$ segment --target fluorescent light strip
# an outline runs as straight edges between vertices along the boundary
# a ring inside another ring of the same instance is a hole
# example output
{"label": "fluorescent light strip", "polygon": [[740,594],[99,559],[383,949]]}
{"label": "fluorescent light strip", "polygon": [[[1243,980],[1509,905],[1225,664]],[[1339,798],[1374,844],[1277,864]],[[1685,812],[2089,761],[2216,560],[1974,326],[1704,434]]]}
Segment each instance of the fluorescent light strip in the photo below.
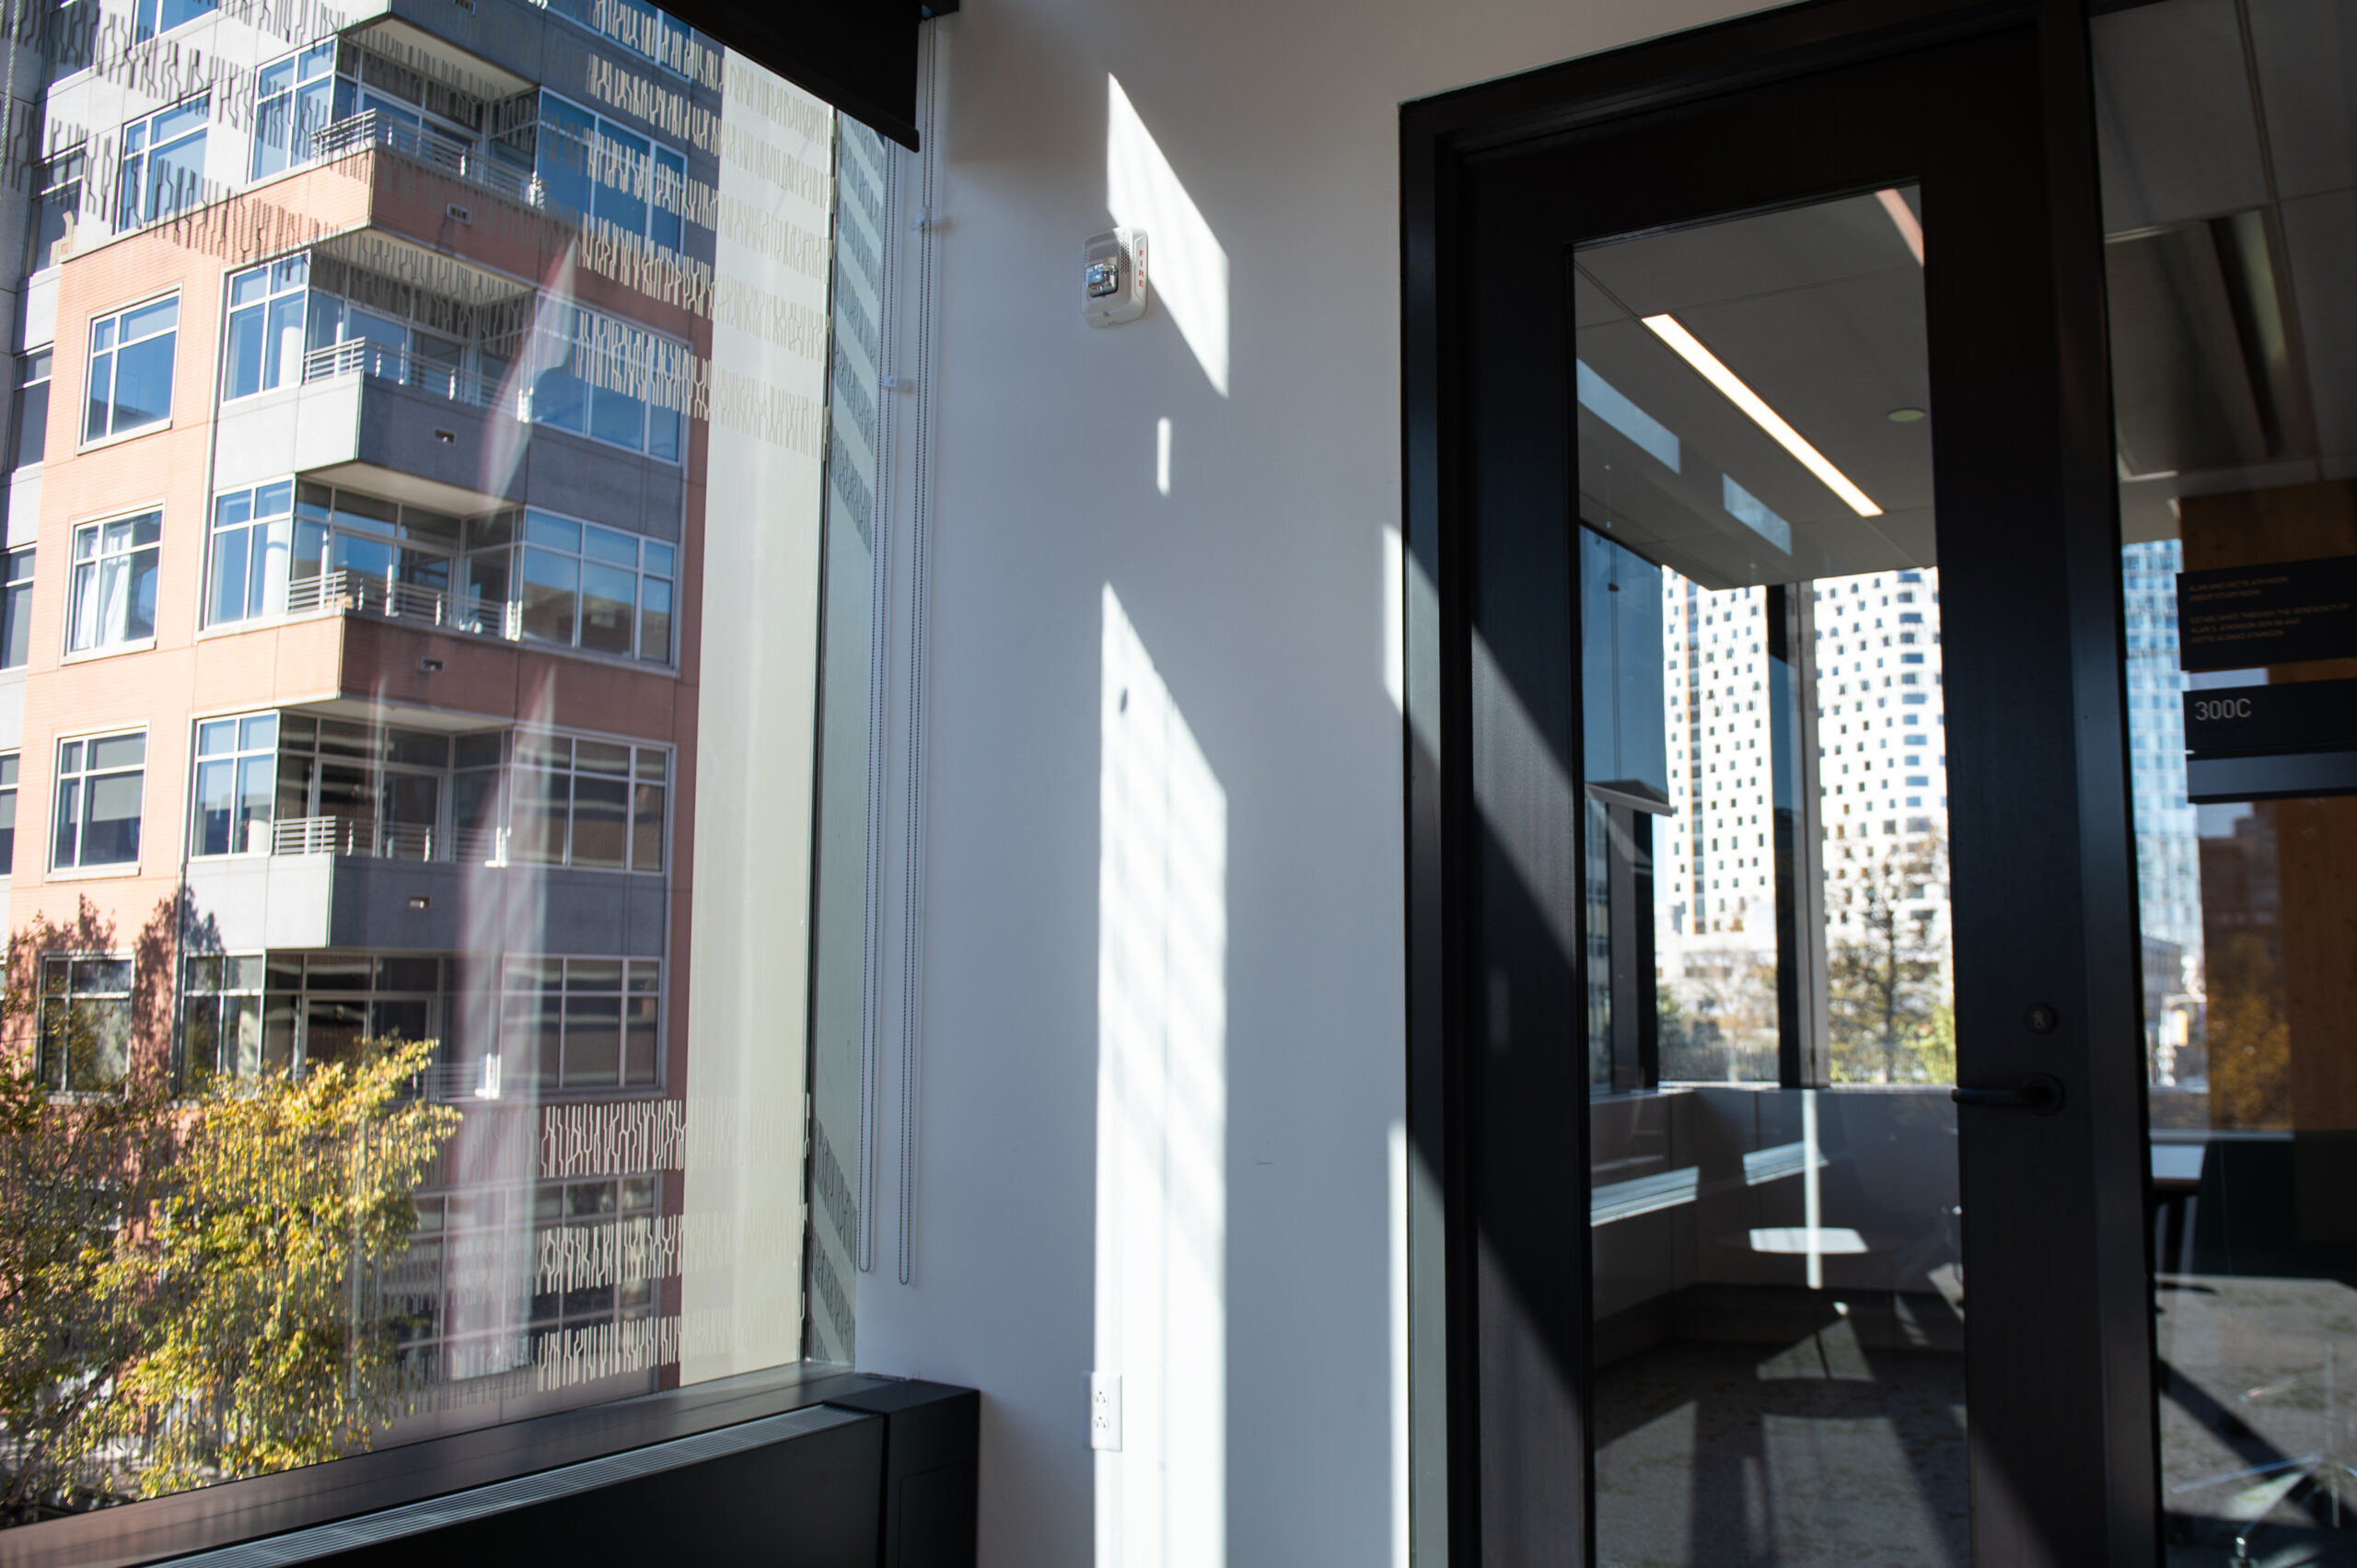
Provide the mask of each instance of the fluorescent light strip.
{"label": "fluorescent light strip", "polygon": [[1883,510],[1803,437],[1669,314],[1643,317],[1643,323],[1655,333],[1863,517],[1881,516]]}

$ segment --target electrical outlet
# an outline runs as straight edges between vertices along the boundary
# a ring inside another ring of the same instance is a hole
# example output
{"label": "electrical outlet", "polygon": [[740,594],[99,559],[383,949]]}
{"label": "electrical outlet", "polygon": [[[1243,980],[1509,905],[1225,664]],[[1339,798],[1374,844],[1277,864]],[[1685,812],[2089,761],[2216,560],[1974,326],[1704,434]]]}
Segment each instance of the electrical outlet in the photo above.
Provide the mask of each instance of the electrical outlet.
{"label": "electrical outlet", "polygon": [[1120,1374],[1093,1372],[1088,1375],[1089,1411],[1089,1446],[1096,1450],[1119,1451],[1122,1446],[1122,1411],[1121,1381]]}

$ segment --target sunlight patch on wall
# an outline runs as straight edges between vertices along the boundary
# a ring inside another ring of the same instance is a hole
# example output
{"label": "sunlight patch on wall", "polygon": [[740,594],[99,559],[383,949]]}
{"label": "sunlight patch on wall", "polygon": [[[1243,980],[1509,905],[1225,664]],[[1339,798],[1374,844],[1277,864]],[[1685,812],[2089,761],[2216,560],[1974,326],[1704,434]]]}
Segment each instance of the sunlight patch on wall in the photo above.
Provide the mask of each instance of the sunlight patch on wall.
{"label": "sunlight patch on wall", "polygon": [[1225,250],[1115,77],[1108,75],[1107,205],[1117,224],[1146,232],[1149,299],[1164,303],[1215,390],[1225,398],[1229,390],[1229,262]]}
{"label": "sunlight patch on wall", "polygon": [[1103,591],[1095,1370],[1121,1377],[1121,1447],[1095,1455],[1096,1562],[1099,1568],[1216,1568],[1225,1561],[1225,793],[1110,586]]}

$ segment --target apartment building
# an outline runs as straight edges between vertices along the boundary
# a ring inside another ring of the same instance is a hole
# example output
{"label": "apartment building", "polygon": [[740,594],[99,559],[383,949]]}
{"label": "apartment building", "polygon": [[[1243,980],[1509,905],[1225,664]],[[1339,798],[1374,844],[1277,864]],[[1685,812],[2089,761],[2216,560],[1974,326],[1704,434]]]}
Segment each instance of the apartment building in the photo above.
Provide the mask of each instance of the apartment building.
{"label": "apartment building", "polygon": [[[8,926],[40,954],[39,1071],[54,1092],[108,1093],[133,1072],[167,1073],[180,1091],[349,1059],[363,1040],[435,1041],[419,1094],[466,1112],[426,1189],[409,1260],[384,1279],[422,1404],[411,1434],[452,1422],[678,1382],[683,1357],[790,1361],[801,1348],[799,1231],[729,1257],[728,1225],[689,1202],[680,1144],[691,1083],[714,1098],[689,1038],[702,661],[725,655],[701,635],[714,451],[732,482],[761,482],[727,447],[749,430],[794,454],[815,526],[816,421],[772,403],[714,425],[711,361],[724,200],[767,209],[749,242],[802,291],[760,298],[740,264],[729,304],[824,393],[833,116],[778,82],[767,122],[731,122],[738,155],[771,178],[721,188],[722,53],[650,6],[379,2],[346,8],[174,3],[105,17],[47,82],[43,173],[21,293],[17,463],[9,492],[8,774],[23,833],[9,882]],[[718,1335],[682,1336],[683,1281],[700,1267],[766,1271],[768,1306]],[[872,484],[874,431],[838,436],[837,492]],[[853,135],[853,181],[873,206],[881,151]],[[876,344],[844,340],[843,389],[875,377]],[[800,1146],[776,1155],[772,1198],[798,1204]],[[818,621],[808,596],[772,607],[807,642]],[[878,213],[855,219],[873,252]]]}

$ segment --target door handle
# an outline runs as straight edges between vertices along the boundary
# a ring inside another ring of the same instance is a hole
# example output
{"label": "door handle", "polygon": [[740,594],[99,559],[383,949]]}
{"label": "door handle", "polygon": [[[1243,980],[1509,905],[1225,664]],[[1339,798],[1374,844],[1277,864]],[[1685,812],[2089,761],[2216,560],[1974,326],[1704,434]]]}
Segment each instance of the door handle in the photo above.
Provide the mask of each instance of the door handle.
{"label": "door handle", "polygon": [[1971,1088],[1959,1086],[1951,1089],[1952,1099],[1959,1105],[2003,1109],[2026,1109],[2039,1115],[2051,1115],[2062,1107],[2064,1097],[2062,1084],[2053,1076],[2039,1074],[2009,1087]]}

